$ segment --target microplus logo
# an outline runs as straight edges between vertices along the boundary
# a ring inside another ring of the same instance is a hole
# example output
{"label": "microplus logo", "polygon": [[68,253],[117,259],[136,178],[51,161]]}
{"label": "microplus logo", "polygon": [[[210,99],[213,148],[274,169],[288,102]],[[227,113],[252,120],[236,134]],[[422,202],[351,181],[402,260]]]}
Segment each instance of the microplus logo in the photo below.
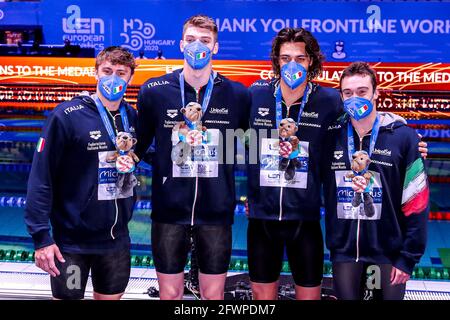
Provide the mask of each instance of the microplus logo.
{"label": "microplus logo", "polygon": [[100,168],[99,171],[99,184],[105,184],[112,183],[116,183],[118,177],[118,173],[116,169],[117,168]]}

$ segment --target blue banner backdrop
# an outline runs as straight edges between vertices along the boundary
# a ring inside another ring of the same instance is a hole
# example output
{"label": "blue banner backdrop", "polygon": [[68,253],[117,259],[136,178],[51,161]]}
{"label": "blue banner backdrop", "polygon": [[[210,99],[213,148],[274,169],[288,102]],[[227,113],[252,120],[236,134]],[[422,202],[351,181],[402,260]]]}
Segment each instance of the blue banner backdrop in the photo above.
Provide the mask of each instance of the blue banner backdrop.
{"label": "blue banner backdrop", "polygon": [[124,45],[137,54],[140,50],[144,50],[147,57],[153,58],[160,48],[166,58],[181,58],[179,47],[183,22],[190,16],[201,12],[214,18],[218,24],[220,49],[217,58],[224,59],[266,60],[269,56],[271,42],[275,34],[283,27],[306,27],[316,36],[328,61],[347,61],[363,60],[373,62],[448,62],[450,58],[450,2],[355,2],[351,1],[343,3],[319,1],[180,1],[130,0],[126,1],[106,0],[43,0],[40,4],[40,20],[43,26],[46,43],[61,44],[64,38],[69,38],[73,44],[92,47],[98,51],[109,45]]}

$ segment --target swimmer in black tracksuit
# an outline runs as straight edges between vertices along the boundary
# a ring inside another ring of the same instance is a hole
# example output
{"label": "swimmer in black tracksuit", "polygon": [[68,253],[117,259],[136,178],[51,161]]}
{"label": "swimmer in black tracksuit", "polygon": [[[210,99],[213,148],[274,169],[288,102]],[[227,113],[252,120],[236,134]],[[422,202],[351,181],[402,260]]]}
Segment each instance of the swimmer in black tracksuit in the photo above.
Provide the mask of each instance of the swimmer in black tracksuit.
{"label": "swimmer in black tracksuit", "polygon": [[[25,211],[25,222],[35,244],[35,255],[36,265],[50,274],[53,297],[57,299],[83,299],[88,276],[91,271],[95,299],[119,299],[127,287],[130,271],[130,241],[127,223],[131,219],[135,198],[133,182],[119,185],[119,181],[134,181],[131,173],[119,173],[115,163],[107,160],[116,153],[116,146],[113,139],[119,132],[128,133],[121,135],[130,137],[134,135],[137,117],[136,111],[122,99],[124,93],[136,66],[133,55],[121,47],[109,47],[102,51],[96,58],[97,92],[91,96],[80,96],[58,105],[47,119],[37,146],[28,183],[27,200]],[[80,288],[71,288],[66,284],[72,281],[75,271],[80,277]]]}
{"label": "swimmer in black tracksuit", "polygon": [[[391,113],[377,112],[375,105],[378,95],[376,88],[377,79],[374,71],[367,63],[357,62],[346,68],[341,76],[341,91],[346,111],[350,116],[344,117],[329,128],[330,141],[324,159],[324,191],[326,210],[326,241],[333,267],[334,288],[339,299],[356,300],[363,298],[360,290],[362,277],[368,273],[373,276],[367,282],[370,289],[380,289],[383,300],[401,300],[404,296],[406,283],[425,250],[427,231],[427,221],[429,210],[429,189],[423,160],[416,146],[419,140],[415,131],[407,126],[404,119]],[[369,180],[362,179],[354,169],[361,160],[368,162]],[[354,205],[353,198],[367,192],[373,201]],[[356,165],[350,170],[352,161]]]}
{"label": "swimmer in black tracksuit", "polygon": [[[242,84],[232,81],[212,70],[211,55],[217,53],[217,27],[211,18],[204,16],[195,16],[185,21],[182,46],[185,57],[183,69],[157,78],[149,79],[141,88],[138,99],[139,121],[137,154],[141,158],[155,138],[155,153],[153,157],[152,204],[152,249],[158,278],[161,299],[181,299],[184,291],[184,270],[190,246],[191,230],[199,266],[200,293],[203,299],[223,299],[225,279],[231,256],[232,237],[231,231],[236,203],[235,194],[234,165],[225,161],[234,159],[236,148],[224,149],[227,130],[242,129],[241,134],[248,128],[249,108],[249,92]],[[194,120],[198,125],[191,125]]]}
{"label": "swimmer in black tracksuit", "polygon": [[[265,131],[272,130],[276,134],[270,138],[262,138],[258,140],[260,158],[256,164],[250,164],[248,170],[249,189],[248,194],[249,213],[248,238],[247,244],[249,263],[249,272],[252,283],[252,290],[254,299],[277,299],[278,281],[281,270],[285,247],[296,287],[296,298],[301,299],[320,299],[320,289],[323,271],[323,242],[320,221],[321,189],[320,160],[324,152],[322,143],[326,140],[327,128],[342,111],[342,102],[336,89],[322,87],[312,82],[322,69],[322,56],[318,43],[311,33],[303,29],[286,28],[280,31],[273,42],[272,62],[276,77],[269,81],[257,81],[250,88],[252,102],[250,124],[259,136]],[[297,125],[289,134],[284,131],[288,125]]]}

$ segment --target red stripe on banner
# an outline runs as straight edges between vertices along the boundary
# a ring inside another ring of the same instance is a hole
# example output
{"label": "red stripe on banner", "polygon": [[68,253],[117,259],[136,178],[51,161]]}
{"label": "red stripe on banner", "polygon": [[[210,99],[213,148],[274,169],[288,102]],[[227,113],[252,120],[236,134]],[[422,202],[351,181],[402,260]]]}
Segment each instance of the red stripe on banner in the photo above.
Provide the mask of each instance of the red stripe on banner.
{"label": "red stripe on banner", "polygon": [[442,212],[438,211],[440,212],[430,212],[429,216],[429,220],[447,221],[449,221],[450,219],[450,212]]}

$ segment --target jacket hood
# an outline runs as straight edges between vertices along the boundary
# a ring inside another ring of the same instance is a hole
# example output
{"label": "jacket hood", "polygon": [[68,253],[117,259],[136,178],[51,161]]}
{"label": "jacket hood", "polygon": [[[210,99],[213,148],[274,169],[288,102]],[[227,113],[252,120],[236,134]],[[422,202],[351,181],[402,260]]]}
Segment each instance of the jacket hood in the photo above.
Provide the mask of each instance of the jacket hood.
{"label": "jacket hood", "polygon": [[95,102],[88,92],[86,91],[82,91],[79,96],[74,96],[76,97],[72,98],[71,103],[78,104],[82,104],[88,107],[97,111],[97,108]]}
{"label": "jacket hood", "polygon": [[[400,127],[405,126],[407,125],[407,121],[402,117],[390,112],[378,112],[378,113],[381,117],[381,123],[380,127],[384,130],[393,130]],[[347,113],[343,112],[342,113],[339,117],[336,122],[336,124],[345,125],[349,120],[350,122],[350,117]]]}
{"label": "jacket hood", "polygon": [[[98,112],[96,104],[89,92],[85,91],[82,91],[79,96],[74,96],[76,97],[72,98],[71,103],[76,104],[82,104]],[[122,100],[122,104],[125,104],[126,107],[132,107],[124,100]]]}
{"label": "jacket hood", "polygon": [[407,124],[406,120],[402,117],[392,113],[388,112],[378,112],[381,117],[381,121],[380,128],[384,128],[386,130],[393,130],[403,126],[406,126]]}

